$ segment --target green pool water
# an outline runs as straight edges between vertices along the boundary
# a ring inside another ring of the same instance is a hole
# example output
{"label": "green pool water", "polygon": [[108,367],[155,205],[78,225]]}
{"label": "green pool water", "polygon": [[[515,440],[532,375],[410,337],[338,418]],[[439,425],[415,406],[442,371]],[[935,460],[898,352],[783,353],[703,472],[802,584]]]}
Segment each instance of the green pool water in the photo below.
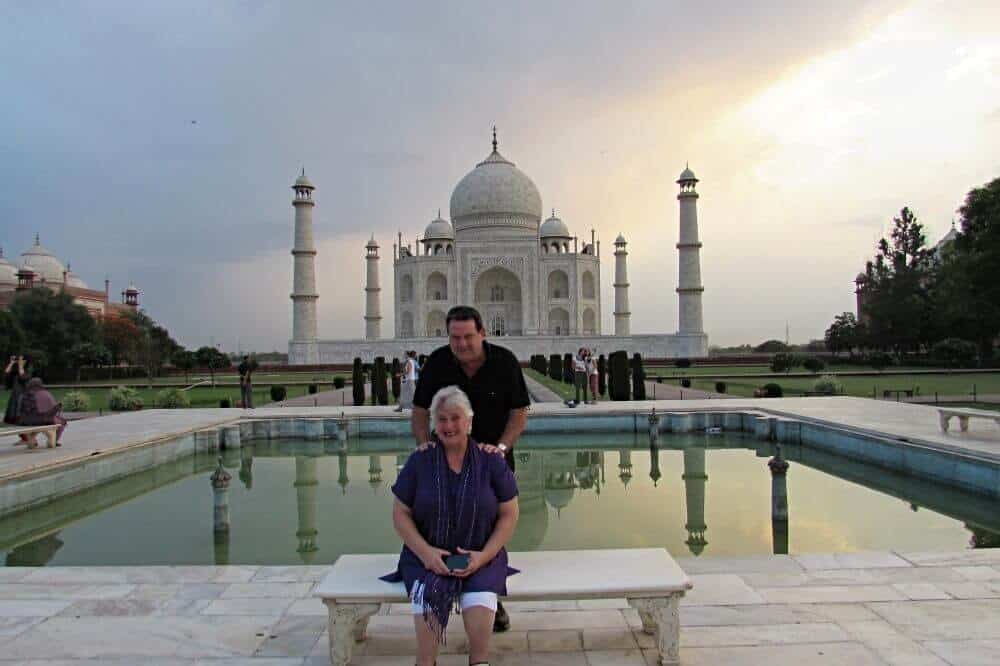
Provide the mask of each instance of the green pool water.
{"label": "green pool water", "polygon": [[[921,480],[836,458],[804,447],[784,447],[781,453],[789,465],[785,478],[789,520],[772,520],[772,494],[780,492],[780,477],[773,477],[767,463],[775,454],[774,446],[738,435],[663,435],[655,448],[644,435],[535,436],[524,438],[516,450],[521,516],[511,550],[637,547],[662,546],[675,556],[735,556],[756,554],[877,550],[952,550],[996,544],[1000,533],[1000,503]],[[223,454],[223,463],[232,476],[227,493],[230,516],[230,532],[217,536],[213,530],[213,491],[209,478],[218,464],[215,456],[196,456],[114,482],[0,521],[0,552],[6,565],[324,564],[333,562],[342,553],[396,552],[400,544],[390,521],[391,485],[411,446],[407,439],[365,439],[346,442],[265,441]]]}

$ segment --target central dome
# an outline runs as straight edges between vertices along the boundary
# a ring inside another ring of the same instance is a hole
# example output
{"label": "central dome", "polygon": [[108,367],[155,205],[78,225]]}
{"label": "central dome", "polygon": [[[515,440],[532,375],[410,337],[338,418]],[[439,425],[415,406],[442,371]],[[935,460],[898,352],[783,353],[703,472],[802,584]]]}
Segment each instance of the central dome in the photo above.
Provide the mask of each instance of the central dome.
{"label": "central dome", "polygon": [[464,177],[456,186],[450,199],[450,216],[456,231],[478,227],[505,228],[518,229],[521,233],[536,235],[541,216],[541,199],[539,191],[531,179],[498,152],[495,143],[493,152]]}

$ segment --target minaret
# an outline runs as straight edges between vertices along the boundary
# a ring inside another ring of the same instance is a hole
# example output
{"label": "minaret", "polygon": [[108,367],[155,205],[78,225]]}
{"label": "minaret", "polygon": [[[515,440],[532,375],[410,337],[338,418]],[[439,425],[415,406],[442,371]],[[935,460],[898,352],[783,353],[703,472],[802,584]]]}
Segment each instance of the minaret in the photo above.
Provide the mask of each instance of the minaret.
{"label": "minaret", "polygon": [[626,256],[627,258],[626,241],[620,233],[615,242],[615,281],[613,286],[615,294],[614,329],[615,336],[630,336],[630,316],[628,294],[629,283],[627,277]]}
{"label": "minaret", "polygon": [[700,262],[700,249],[702,245],[699,240],[696,202],[698,197],[695,187],[698,180],[690,169],[686,167],[677,181],[680,187],[680,191],[677,197],[680,203],[680,218],[679,241],[676,246],[679,253],[679,282],[676,290],[679,296],[679,306],[678,333],[703,334],[702,299],[703,287],[701,283]]}
{"label": "minaret", "polygon": [[303,564],[311,564],[314,560],[318,550],[317,541],[318,531],[316,527],[318,478],[317,458],[310,456],[295,456],[295,467],[296,473],[294,487],[296,492],[298,527],[296,534],[298,542],[297,551]]}
{"label": "minaret", "polygon": [[368,341],[381,338],[380,327],[382,318],[380,312],[380,290],[378,264],[379,258],[379,247],[373,236],[366,246],[367,280],[365,289],[366,295],[365,328],[365,337]]}
{"label": "minaret", "polygon": [[683,459],[684,471],[682,477],[685,487],[687,518],[686,529],[688,533],[688,538],[685,542],[694,556],[700,555],[707,543],[705,536],[707,528],[705,521],[705,488],[708,478],[705,470],[706,452],[703,448],[688,447],[683,450]]}
{"label": "minaret", "polygon": [[297,178],[292,188],[294,192],[293,206],[295,210],[293,260],[294,264],[292,301],[293,309],[292,344],[302,345],[299,350],[291,350],[290,363],[318,364],[316,302],[318,298],[315,275],[315,259],[316,253],[313,237],[313,210],[315,203],[312,197],[314,186],[306,177],[303,169],[301,176]]}

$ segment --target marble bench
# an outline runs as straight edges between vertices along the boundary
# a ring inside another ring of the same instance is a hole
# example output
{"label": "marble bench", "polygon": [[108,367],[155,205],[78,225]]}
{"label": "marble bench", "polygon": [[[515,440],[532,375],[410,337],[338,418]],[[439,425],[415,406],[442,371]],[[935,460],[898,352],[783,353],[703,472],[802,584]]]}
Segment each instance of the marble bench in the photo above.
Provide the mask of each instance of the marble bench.
{"label": "marble bench", "polygon": [[40,433],[45,434],[47,441],[47,447],[50,448],[57,446],[58,424],[44,424],[46,425],[28,426],[18,426],[7,428],[0,428],[0,437],[25,435],[29,435],[28,444],[28,448],[34,448],[38,446],[34,438]]}
{"label": "marble bench", "polygon": [[1000,413],[981,410],[954,408],[938,408],[941,431],[948,433],[950,419],[954,417],[958,418],[961,432],[968,432],[968,422],[970,418],[984,418],[989,419],[1000,425]]}
{"label": "marble bench", "polygon": [[[691,586],[690,580],[665,549],[634,549],[518,552],[510,554],[510,565],[522,571],[508,579],[508,600],[516,601],[565,600],[624,598],[638,611],[645,632],[655,635],[661,664],[679,664],[679,600]],[[381,604],[408,601],[402,583],[392,584],[381,581],[378,577],[395,569],[399,554],[342,555],[312,593],[323,600],[329,611],[329,651],[333,666],[345,666],[350,663],[354,643],[363,641],[369,618],[378,612]]]}

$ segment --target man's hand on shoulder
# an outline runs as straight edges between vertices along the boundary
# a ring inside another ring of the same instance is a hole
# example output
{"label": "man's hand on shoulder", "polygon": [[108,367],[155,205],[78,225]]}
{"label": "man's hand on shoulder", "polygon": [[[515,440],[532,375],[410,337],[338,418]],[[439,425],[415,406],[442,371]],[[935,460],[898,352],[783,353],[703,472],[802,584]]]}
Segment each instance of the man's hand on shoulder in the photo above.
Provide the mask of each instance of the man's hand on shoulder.
{"label": "man's hand on shoulder", "polygon": [[483,452],[490,454],[496,454],[502,457],[505,455],[505,451],[497,446],[491,444],[483,443],[479,443],[478,446]]}
{"label": "man's hand on shoulder", "polygon": [[429,440],[417,446],[416,451],[421,452],[427,451],[427,450],[436,446],[436,442]]}

